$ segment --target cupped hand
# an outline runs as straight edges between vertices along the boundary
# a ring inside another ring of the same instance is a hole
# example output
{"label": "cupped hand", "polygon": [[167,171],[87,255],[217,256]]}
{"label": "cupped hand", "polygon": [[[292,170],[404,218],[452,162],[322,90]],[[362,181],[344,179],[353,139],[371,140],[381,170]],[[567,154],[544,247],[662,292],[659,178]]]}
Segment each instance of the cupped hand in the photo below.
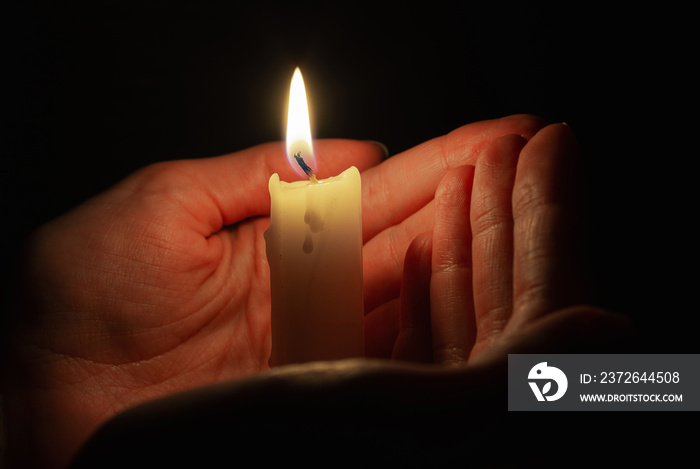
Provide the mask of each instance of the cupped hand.
{"label": "cupped hand", "polygon": [[[226,156],[155,164],[138,172],[111,189],[42,227],[29,241],[23,272],[24,284],[16,327],[12,334],[3,384],[9,459],[29,458],[36,467],[64,465],[93,430],[116,413],[143,401],[265,370],[270,351],[270,291],[263,233],[269,224],[268,176],[277,171],[284,181],[298,178],[285,160],[282,144],[266,144]],[[411,240],[431,223],[434,190],[450,168],[475,162],[478,154],[493,140],[508,134],[531,136],[542,126],[538,119],[524,115],[471,124],[384,161],[382,149],[372,143],[342,140],[319,140],[315,145],[320,166],[318,177],[329,177],[354,164],[363,172],[363,229],[365,241],[365,311],[388,310],[397,303],[403,268],[403,256]],[[368,316],[367,329],[380,331],[368,335],[368,354],[385,347],[385,326]]]}

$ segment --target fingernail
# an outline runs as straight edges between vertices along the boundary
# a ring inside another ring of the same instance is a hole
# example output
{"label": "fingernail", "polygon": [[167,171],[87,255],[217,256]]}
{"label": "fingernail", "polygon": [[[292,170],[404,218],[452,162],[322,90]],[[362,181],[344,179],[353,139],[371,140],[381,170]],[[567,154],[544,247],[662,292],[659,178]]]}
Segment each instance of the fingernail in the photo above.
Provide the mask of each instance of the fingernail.
{"label": "fingernail", "polygon": [[389,157],[389,152],[388,147],[384,144],[378,141],[370,140],[366,141],[375,145],[380,148],[384,155],[384,159]]}

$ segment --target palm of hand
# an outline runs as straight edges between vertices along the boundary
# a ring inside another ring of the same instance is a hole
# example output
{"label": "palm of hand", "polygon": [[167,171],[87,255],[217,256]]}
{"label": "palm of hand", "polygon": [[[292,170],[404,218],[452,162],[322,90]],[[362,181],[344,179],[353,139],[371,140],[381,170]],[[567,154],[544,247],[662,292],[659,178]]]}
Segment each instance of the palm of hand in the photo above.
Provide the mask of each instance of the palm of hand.
{"label": "palm of hand", "polygon": [[[190,184],[174,164],[145,170],[106,194],[99,196],[39,230],[30,243],[26,276],[32,282],[23,314],[27,320],[15,336],[20,366],[28,374],[22,392],[8,395],[7,408],[18,413],[17,420],[26,420],[26,408],[42,412],[27,420],[36,439],[42,442],[47,460],[65,460],[74,449],[98,424],[124,408],[160,396],[264,370],[269,356],[269,284],[262,233],[270,222],[266,217],[250,218],[212,232],[211,226],[223,221],[209,219],[211,199],[163,189],[162,183],[175,187]],[[56,435],[54,429],[65,427],[67,421],[71,430]],[[47,406],[53,410],[47,415],[39,410]]]}
{"label": "palm of hand", "polygon": [[[86,372],[93,377],[120,383],[135,393],[141,388],[158,384],[166,388],[183,389],[185,382],[193,386],[265,369],[269,351],[269,285],[262,234],[269,222],[267,218],[248,219],[214,233],[208,233],[200,214],[206,212],[200,205],[204,200],[180,200],[161,188],[144,197],[144,193],[166,180],[175,186],[186,181],[162,173],[142,176],[153,181],[131,184],[94,200],[39,232],[33,245],[39,251],[31,258],[44,260],[45,264],[33,266],[33,281],[46,287],[36,304],[39,320],[52,322],[41,325],[55,331],[44,343],[36,343],[36,349],[70,359],[68,366],[74,373]],[[42,309],[53,310],[51,315],[41,316]],[[101,366],[110,371],[95,373]],[[45,265],[61,268],[44,269]]]}

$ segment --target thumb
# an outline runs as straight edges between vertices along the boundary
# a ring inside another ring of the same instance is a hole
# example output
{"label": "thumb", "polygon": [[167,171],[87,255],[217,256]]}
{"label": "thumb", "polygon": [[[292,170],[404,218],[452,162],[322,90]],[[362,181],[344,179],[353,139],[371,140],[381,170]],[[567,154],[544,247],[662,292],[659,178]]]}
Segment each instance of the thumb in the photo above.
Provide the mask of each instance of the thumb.
{"label": "thumb", "polygon": [[[270,204],[268,182],[272,173],[278,173],[282,181],[292,181],[300,179],[287,160],[283,141],[259,145],[230,154],[209,158],[173,161],[157,164],[142,172],[142,178],[137,178],[136,185],[148,183],[157,188],[166,187],[184,208],[201,222],[201,230],[208,235],[218,231],[224,226],[236,223],[247,218],[269,214]],[[373,142],[336,139],[316,140],[314,146],[317,156],[319,178],[337,175],[351,166],[356,166],[361,172],[385,159],[385,149]]]}
{"label": "thumb", "polygon": [[[269,214],[270,200],[268,189],[269,178],[274,173],[278,173],[283,181],[299,180],[299,176],[287,161],[283,142],[277,142],[257,146],[229,155],[201,160],[195,169],[200,179],[210,190],[210,194],[221,211],[224,224],[234,223],[248,217]],[[381,162],[385,156],[381,147],[371,142],[335,139],[314,141],[314,147],[318,164],[318,178],[324,178],[337,175],[351,166],[356,166],[361,172]]]}

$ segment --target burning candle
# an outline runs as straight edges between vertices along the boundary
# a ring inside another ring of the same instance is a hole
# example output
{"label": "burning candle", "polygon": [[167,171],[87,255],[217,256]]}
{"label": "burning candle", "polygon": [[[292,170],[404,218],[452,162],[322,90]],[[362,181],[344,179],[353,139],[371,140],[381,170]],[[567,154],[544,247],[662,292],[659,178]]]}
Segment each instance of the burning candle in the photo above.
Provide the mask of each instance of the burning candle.
{"label": "burning candle", "polygon": [[270,228],[265,232],[266,248],[271,280],[271,317],[272,351],[269,362],[271,366],[322,360],[331,360],[364,356],[361,203],[361,179],[358,169],[352,166],[337,176],[319,180],[314,176],[317,169],[311,135],[306,95],[300,70],[296,68],[291,82],[287,126],[287,160],[304,180],[293,182],[280,181],[279,174],[273,174],[268,182],[271,199]]}

